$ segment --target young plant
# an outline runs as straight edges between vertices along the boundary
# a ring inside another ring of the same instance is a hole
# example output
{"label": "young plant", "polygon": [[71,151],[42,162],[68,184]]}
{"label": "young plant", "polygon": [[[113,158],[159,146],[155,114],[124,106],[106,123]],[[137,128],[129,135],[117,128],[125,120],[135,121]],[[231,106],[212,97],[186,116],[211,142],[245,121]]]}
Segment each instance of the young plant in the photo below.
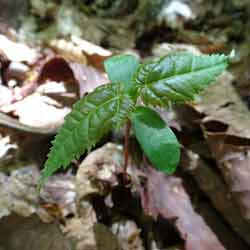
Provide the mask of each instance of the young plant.
{"label": "young plant", "polygon": [[[180,155],[180,147],[177,139],[172,131],[159,115],[151,108],[156,106],[165,107],[170,103],[181,103],[194,100],[195,96],[203,90],[217,78],[228,65],[229,57],[224,55],[205,55],[197,56],[187,53],[174,53],[166,56],[158,60],[140,64],[136,57],[129,55],[121,55],[112,57],[104,62],[105,68],[111,83],[99,87],[76,103],[73,107],[71,113],[66,116],[64,124],[56,136],[44,168],[42,172],[41,183],[48,177],[61,167],[67,168],[72,159],[79,158],[81,154],[87,150],[89,151],[105,134],[113,128],[119,128],[127,123],[126,138],[129,134],[130,122],[136,137],[143,150],[154,166],[165,173],[170,174],[174,172],[178,164]],[[128,153],[128,144],[125,142],[125,170],[126,168]],[[138,100],[145,105],[143,106],[138,106]]]}

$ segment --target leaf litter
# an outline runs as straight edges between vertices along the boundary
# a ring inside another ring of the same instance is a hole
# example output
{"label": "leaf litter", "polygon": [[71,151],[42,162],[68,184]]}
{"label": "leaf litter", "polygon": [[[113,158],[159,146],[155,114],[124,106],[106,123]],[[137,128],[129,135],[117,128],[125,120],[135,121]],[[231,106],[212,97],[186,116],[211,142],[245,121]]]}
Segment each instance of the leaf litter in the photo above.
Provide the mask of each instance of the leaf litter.
{"label": "leaf litter", "polygon": [[[11,171],[7,174],[1,174],[3,201],[9,196],[15,204],[14,207],[20,216],[30,216],[27,221],[21,221],[23,225],[33,224],[31,228],[37,231],[41,226],[31,214],[36,214],[45,222],[56,221],[52,229],[45,229],[40,235],[46,235],[46,230],[57,236],[64,243],[65,236],[61,236],[61,230],[75,243],[78,237],[88,235],[94,250],[97,245],[95,232],[99,231],[99,235],[108,235],[109,249],[130,248],[129,234],[137,242],[152,242],[148,249],[230,249],[230,247],[222,244],[200,216],[181,180],[185,180],[189,171],[220,216],[227,222],[227,227],[232,228],[238,242],[250,244],[248,235],[249,221],[249,141],[248,110],[244,104],[248,105],[249,90],[247,54],[247,39],[248,21],[240,28],[233,16],[240,14],[239,22],[249,10],[249,1],[228,1],[226,10],[221,2],[214,3],[206,1],[170,1],[167,5],[172,12],[172,19],[162,21],[172,27],[160,38],[153,41],[159,44],[158,51],[154,50],[154,56],[160,56],[176,49],[176,44],[166,45],[157,41],[169,41],[178,42],[179,50],[185,50],[190,43],[197,45],[189,49],[196,53],[199,49],[205,53],[228,51],[236,47],[236,57],[233,67],[234,78],[228,72],[199,100],[188,105],[184,123],[181,110],[172,110],[175,114],[174,127],[186,150],[194,149],[199,158],[198,162],[191,166],[191,170],[180,170],[179,177],[166,177],[151,169],[128,168],[132,177],[131,191],[134,195],[128,199],[122,197],[129,205],[133,205],[134,200],[139,198],[146,213],[163,220],[173,225],[179,236],[177,242],[165,244],[161,243],[170,240],[169,231],[160,239],[151,231],[152,237],[146,236],[145,223],[141,223],[138,215],[112,222],[110,218],[117,218],[117,205],[110,195],[120,186],[120,176],[122,163],[120,147],[114,157],[115,161],[111,160],[113,156],[106,158],[114,148],[110,147],[96,153],[88,164],[84,163],[85,173],[81,183],[75,191],[70,190],[70,197],[81,197],[83,212],[84,204],[94,216],[80,214],[79,203],[70,203],[75,208],[68,213],[63,212],[68,198],[64,196],[61,180],[67,181],[59,175],[47,190],[40,205],[41,197],[34,196],[36,201],[34,206],[32,197],[25,197],[35,185],[36,176],[27,186],[24,192],[18,193],[16,187],[24,187],[22,179],[16,180],[16,172]],[[0,107],[1,111],[0,122],[5,132],[1,139],[3,156],[0,162],[17,157],[16,152],[21,146],[8,136],[9,130],[23,134],[27,129],[23,124],[28,126],[28,135],[33,136],[32,132],[43,127],[46,136],[50,136],[51,132],[46,126],[61,123],[74,100],[90,92],[99,84],[107,83],[107,78],[102,71],[102,60],[111,54],[97,53],[101,50],[91,51],[84,51],[87,47],[79,46],[86,43],[69,38],[55,38],[45,46],[32,48],[12,41],[1,35],[1,39],[10,47],[0,47],[1,75]],[[129,27],[130,18],[120,29],[102,18],[102,29],[98,31],[98,18],[91,16],[84,26],[84,32],[77,28],[71,31],[75,34],[84,33],[84,39],[95,42],[99,46],[104,39],[104,44],[114,48],[134,47],[135,36]],[[41,118],[39,122],[35,119],[39,111],[30,109],[38,102],[36,98],[41,99],[36,109],[46,105],[45,113],[51,111],[56,119],[48,122]],[[48,53],[52,62],[59,57],[65,62],[65,67],[52,68],[51,74],[45,66],[48,61]],[[1,227],[20,225],[17,219],[12,217],[12,212],[5,208],[0,211],[11,215],[6,217],[7,223],[2,222]],[[99,205],[110,215],[107,219],[104,211],[100,213],[95,203],[96,195],[112,201],[106,201],[109,206]],[[51,79],[49,78],[61,74],[56,72],[58,68],[73,72],[71,80],[66,77]],[[72,10],[65,29],[57,22],[57,29],[71,34],[69,27],[72,23]],[[205,168],[213,172],[216,184],[213,190],[211,178]],[[8,242],[22,236],[19,230]],[[119,235],[118,228],[124,229],[129,225],[125,234]],[[77,243],[80,249],[87,245],[80,239]],[[74,167],[73,172],[80,174],[83,168]],[[70,187],[74,186],[74,175],[70,177]],[[117,34],[117,30],[122,30],[118,40],[112,33]],[[193,157],[185,166],[189,166],[197,157]],[[96,223],[102,224],[98,230],[93,228]],[[129,210],[121,211],[118,214],[127,215]],[[72,221],[65,217],[73,212]],[[8,189],[10,180],[15,189]],[[62,19],[62,10],[56,14]],[[179,6],[183,6],[177,10],[170,6]],[[177,36],[174,27],[180,28]],[[193,142],[203,147],[195,148]],[[239,36],[246,41],[239,43]],[[58,220],[61,228],[58,236]],[[14,171],[26,172],[22,168]],[[12,198],[13,193],[21,196]],[[237,95],[237,89],[244,100]],[[66,222],[65,231],[61,226]],[[44,10],[43,15],[51,12]],[[165,34],[169,35],[167,39],[163,38]],[[24,110],[22,102],[27,104]],[[149,55],[144,50],[142,55]],[[155,29],[149,25],[147,29]],[[237,11],[232,7],[237,5]],[[181,11],[181,16],[175,14]],[[44,80],[38,81],[39,76]],[[59,115],[62,110],[67,111]],[[52,133],[56,132],[56,125]],[[36,168],[36,175],[40,175]],[[36,245],[43,245],[40,241]],[[197,134],[202,134],[202,139]],[[26,234],[26,239],[31,234]],[[105,242],[98,245],[104,246]],[[230,217],[231,211],[235,211]]]}

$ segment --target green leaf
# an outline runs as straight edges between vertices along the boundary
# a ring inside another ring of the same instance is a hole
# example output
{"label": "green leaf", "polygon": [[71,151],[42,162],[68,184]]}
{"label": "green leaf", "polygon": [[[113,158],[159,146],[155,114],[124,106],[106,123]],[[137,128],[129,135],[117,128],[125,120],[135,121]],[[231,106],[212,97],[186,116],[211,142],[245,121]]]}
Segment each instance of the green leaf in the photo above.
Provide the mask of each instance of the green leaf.
{"label": "green leaf", "polygon": [[215,80],[218,75],[220,75],[227,66],[229,58],[224,55],[205,55],[197,56],[187,53],[176,53],[164,57],[157,61],[144,64],[139,67],[135,75],[135,81],[139,89],[143,102],[155,106],[165,106],[170,102],[168,101],[179,103],[194,100],[195,95],[199,93]]}
{"label": "green leaf", "polygon": [[158,113],[148,108],[144,107],[137,107],[131,116],[133,127],[136,137],[140,144],[143,150],[155,167],[164,172],[170,174],[174,172],[178,164],[180,156],[180,146],[177,139],[175,135],[172,131],[165,123],[161,118]]}
{"label": "green leaf", "polygon": [[118,83],[114,83],[101,86],[75,104],[71,113],[66,116],[64,124],[56,136],[44,168],[42,172],[41,183],[43,183],[46,178],[52,175],[55,171],[61,167],[67,167],[72,159],[77,158],[85,151],[89,149],[95,144],[111,129],[113,125],[121,124],[125,119],[133,108],[134,104],[130,97],[124,93],[122,84]]}
{"label": "green leaf", "polygon": [[105,69],[108,75],[111,82],[119,82],[123,83],[126,91],[130,90],[133,86],[133,81],[132,83],[133,76],[137,69],[139,65],[139,61],[138,60],[135,56],[131,55],[119,55],[111,57],[104,62]]}

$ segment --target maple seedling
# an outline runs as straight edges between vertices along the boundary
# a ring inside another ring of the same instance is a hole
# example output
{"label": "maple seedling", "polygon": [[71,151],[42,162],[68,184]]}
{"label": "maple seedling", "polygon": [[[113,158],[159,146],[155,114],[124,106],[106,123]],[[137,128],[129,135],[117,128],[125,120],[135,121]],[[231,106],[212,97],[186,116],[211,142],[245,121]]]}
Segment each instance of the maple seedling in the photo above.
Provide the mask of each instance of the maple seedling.
{"label": "maple seedling", "polygon": [[[74,104],[72,111],[66,116],[65,121],[55,138],[40,179],[40,185],[57,170],[61,167],[67,168],[72,159],[78,159],[86,150],[90,150],[105,134],[113,128],[120,128],[126,123],[127,137],[129,133],[130,124],[141,147],[152,164],[158,169],[168,174],[172,174],[175,170],[178,164],[180,156],[180,146],[176,137],[170,128],[162,119],[157,112],[150,108],[155,106],[165,107],[172,103],[181,103],[193,101],[196,95],[198,94],[214,81],[227,67],[230,56],[220,55],[202,55],[198,56],[188,53],[174,53],[157,60],[140,64],[137,58],[131,55],[120,55],[109,58],[104,63],[105,69],[109,77],[111,83],[98,87],[92,92]],[[125,139],[125,170],[127,162],[128,152],[126,151],[128,146]],[[138,106],[138,102],[144,104]]]}

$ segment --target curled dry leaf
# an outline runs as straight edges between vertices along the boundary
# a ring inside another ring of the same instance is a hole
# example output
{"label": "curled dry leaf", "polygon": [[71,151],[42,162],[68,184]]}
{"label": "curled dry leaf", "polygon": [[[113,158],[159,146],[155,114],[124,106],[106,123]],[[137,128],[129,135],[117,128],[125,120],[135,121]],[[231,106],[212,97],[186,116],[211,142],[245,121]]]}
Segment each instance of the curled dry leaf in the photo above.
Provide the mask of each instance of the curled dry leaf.
{"label": "curled dry leaf", "polygon": [[[94,194],[107,195],[109,192],[107,186],[113,187],[118,185],[118,172],[122,171],[122,165],[120,164],[122,160],[122,152],[121,147],[111,143],[109,143],[104,146],[94,151],[88,155],[80,165],[76,178],[76,186],[77,194],[80,206],[80,218],[85,225],[89,223],[91,218],[93,218],[93,209],[89,202],[87,201],[89,196]],[[140,231],[135,223],[130,220],[126,220],[113,223],[111,230],[113,232],[113,236],[108,233],[108,229],[99,224],[95,225],[92,221],[92,227],[95,231],[97,244],[101,244],[100,249],[140,250],[144,250],[144,249],[140,235]],[[84,230],[84,224],[80,232],[91,232],[91,227]],[[86,233],[82,236],[81,234],[82,244],[86,241]],[[108,238],[110,242],[106,242]],[[79,220],[76,221],[80,224]],[[92,237],[90,234],[90,240]]]}
{"label": "curled dry leaf", "polygon": [[58,83],[63,82],[65,86],[65,88],[69,93],[74,92],[75,98],[79,96],[79,88],[78,83],[70,66],[68,62],[64,58],[57,56],[53,55],[47,55],[44,59],[39,60],[34,66],[32,70],[31,76],[24,82],[20,92],[21,97],[23,98],[35,92],[38,87],[43,84],[47,82],[47,81],[58,82]]}
{"label": "curled dry leaf", "polygon": [[64,59],[61,57],[56,56],[49,59],[44,63],[42,64],[38,77],[37,82],[40,84],[44,83],[47,80],[59,82],[72,83],[76,83],[76,80],[68,62]]}
{"label": "curled dry leaf", "polygon": [[105,184],[108,183],[117,183],[112,177],[116,169],[114,160],[117,156],[121,157],[120,151],[116,145],[112,144],[107,144],[107,145],[90,153],[83,161],[80,165],[76,177],[76,184],[77,206],[78,208],[76,216],[71,219],[66,219],[66,224],[63,228],[64,233],[75,242],[77,250],[87,249],[94,250],[118,250],[120,249],[116,238],[108,228],[97,222],[96,213],[89,199],[90,195],[97,194],[102,195],[106,193]]}
{"label": "curled dry leaf", "polygon": [[87,59],[82,50],[82,48],[74,44],[73,42],[62,39],[56,39],[49,42],[49,46],[54,49],[57,53],[66,59],[73,62],[82,64],[86,65],[87,63]]}
{"label": "curled dry leaf", "polygon": [[5,100],[5,105],[1,105],[1,110],[7,113],[13,112],[20,120],[13,122],[7,116],[6,120],[4,116],[0,116],[0,123],[7,126],[30,132],[45,134],[55,133],[62,124],[64,120],[65,115],[69,113],[71,109],[71,105],[79,98],[79,85],[69,64],[62,57],[53,57],[40,64],[37,75],[33,80],[19,89],[20,100],[18,102],[16,95],[8,98],[12,100]]}

